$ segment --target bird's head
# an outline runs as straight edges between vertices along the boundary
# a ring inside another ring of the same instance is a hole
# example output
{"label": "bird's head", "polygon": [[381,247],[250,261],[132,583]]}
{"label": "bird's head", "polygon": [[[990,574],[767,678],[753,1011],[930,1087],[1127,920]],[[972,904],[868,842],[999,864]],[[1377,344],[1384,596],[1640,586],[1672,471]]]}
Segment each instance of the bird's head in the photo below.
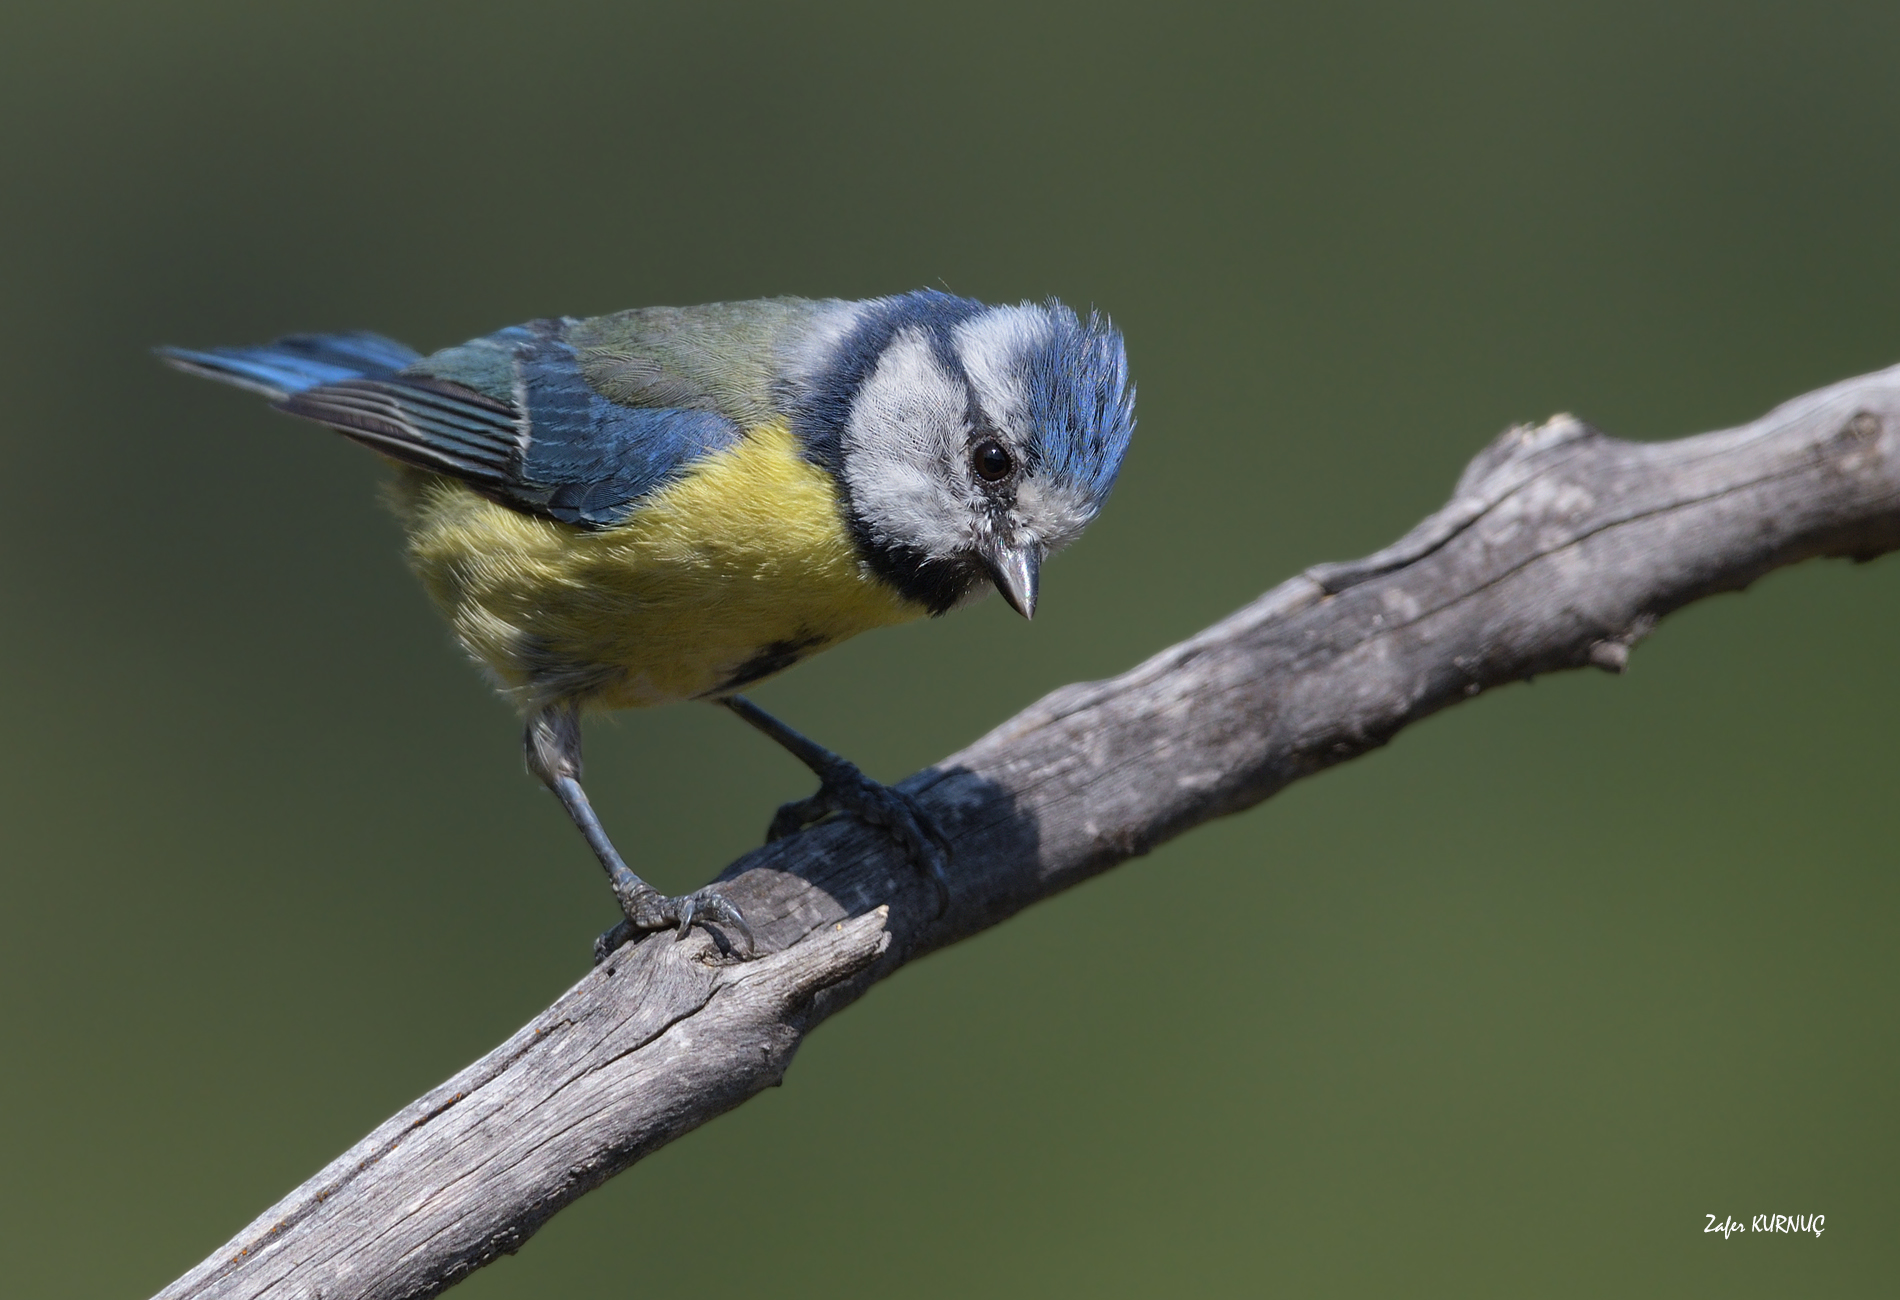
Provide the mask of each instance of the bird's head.
{"label": "bird's head", "polygon": [[1034,614],[1043,560],[1074,540],[1099,510],[1117,476],[1132,433],[1134,394],[1120,334],[1096,314],[1084,321],[1060,302],[993,307],[940,293],[922,292],[865,304],[836,353],[839,371],[855,381],[839,404],[838,462],[860,543],[879,574],[939,613],[994,586],[1025,618]]}

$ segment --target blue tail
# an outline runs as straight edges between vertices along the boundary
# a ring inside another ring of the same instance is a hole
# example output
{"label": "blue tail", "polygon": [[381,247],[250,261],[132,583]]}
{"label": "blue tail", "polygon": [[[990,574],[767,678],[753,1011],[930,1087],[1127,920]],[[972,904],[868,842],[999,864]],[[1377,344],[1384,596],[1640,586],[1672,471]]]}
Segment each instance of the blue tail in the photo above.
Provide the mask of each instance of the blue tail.
{"label": "blue tail", "polygon": [[402,344],[370,332],[355,332],[331,335],[292,335],[265,345],[194,350],[168,347],[154,349],[158,356],[176,369],[257,392],[277,401],[318,386],[368,378],[386,378],[417,360],[420,354]]}

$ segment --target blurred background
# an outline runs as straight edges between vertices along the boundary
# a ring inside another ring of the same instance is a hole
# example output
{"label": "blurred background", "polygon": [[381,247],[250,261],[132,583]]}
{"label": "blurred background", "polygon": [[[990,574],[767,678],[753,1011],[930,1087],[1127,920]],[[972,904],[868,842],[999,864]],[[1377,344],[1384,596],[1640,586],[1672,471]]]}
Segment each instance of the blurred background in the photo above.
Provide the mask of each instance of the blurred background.
{"label": "blurred background", "polygon": [[[766,704],[888,780],[928,764],[1062,682],[1116,673],[1310,563],[1372,551],[1441,503],[1466,459],[1508,423],[1570,409],[1624,437],[1667,438],[1747,420],[1788,396],[1900,360],[1899,11],[1891,3],[1235,6],[1204,13],[1110,5],[166,4],[70,2],[0,15],[1,663],[10,686],[0,724],[0,1290],[43,1298],[149,1295],[413,1096],[490,1048],[579,976],[614,908],[582,843],[520,764],[515,719],[465,664],[404,567],[374,456],[243,395],[163,371],[145,349],[369,326],[428,350],[529,317],[779,294],[866,296],[934,284],[990,300],[1056,295],[1115,314],[1141,387],[1140,434],[1110,509],[1049,571],[1033,628],[1000,605],[858,640],[757,692]],[[1900,1265],[1896,1020],[1900,559],[1807,565],[1676,615],[1636,651],[1628,678],[1578,673],[1484,695],[1339,768],[908,969],[810,1039],[783,1087],[688,1137],[579,1203],[455,1294],[473,1299],[745,1290],[786,1296],[1149,1295],[1221,1290],[1321,1296],[1849,1296],[1885,1290]],[[593,729],[589,788],[638,868],[669,891],[693,888],[750,845],[808,776],[729,717],[681,706]],[[1164,890],[1220,900],[1233,916],[1177,967],[1125,964]],[[1820,1238],[1707,1236],[1704,1214],[1825,1213]]]}

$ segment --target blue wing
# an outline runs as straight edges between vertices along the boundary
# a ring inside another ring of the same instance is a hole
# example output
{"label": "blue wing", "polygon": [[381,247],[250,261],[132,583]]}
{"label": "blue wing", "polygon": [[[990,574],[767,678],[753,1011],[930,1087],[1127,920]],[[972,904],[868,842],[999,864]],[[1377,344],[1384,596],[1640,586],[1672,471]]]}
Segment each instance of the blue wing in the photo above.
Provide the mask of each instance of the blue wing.
{"label": "blue wing", "polygon": [[178,369],[263,394],[275,400],[312,387],[374,375],[390,375],[417,361],[420,354],[400,343],[369,332],[332,335],[292,335],[267,345],[196,350],[164,347],[155,350],[169,364]]}
{"label": "blue wing", "polygon": [[605,528],[624,521],[640,499],[703,457],[739,440],[739,425],[712,410],[632,407],[610,400],[588,385],[565,338],[567,321],[542,321],[508,329],[426,358],[377,335],[293,336],[264,346],[204,350],[160,349],[160,355],[177,368],[263,393],[281,410],[327,425],[401,462],[460,479],[505,506],[584,527]]}

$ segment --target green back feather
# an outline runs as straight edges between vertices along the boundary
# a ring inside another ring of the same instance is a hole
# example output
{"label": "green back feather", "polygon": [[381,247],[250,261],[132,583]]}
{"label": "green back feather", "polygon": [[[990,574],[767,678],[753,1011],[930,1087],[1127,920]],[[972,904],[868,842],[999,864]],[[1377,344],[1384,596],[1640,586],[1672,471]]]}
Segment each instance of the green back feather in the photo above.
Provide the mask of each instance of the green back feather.
{"label": "green back feather", "polygon": [[588,384],[608,399],[633,407],[713,410],[745,428],[754,428],[778,416],[772,387],[779,340],[820,310],[821,304],[794,297],[676,308],[638,308],[573,322],[567,334]]}

